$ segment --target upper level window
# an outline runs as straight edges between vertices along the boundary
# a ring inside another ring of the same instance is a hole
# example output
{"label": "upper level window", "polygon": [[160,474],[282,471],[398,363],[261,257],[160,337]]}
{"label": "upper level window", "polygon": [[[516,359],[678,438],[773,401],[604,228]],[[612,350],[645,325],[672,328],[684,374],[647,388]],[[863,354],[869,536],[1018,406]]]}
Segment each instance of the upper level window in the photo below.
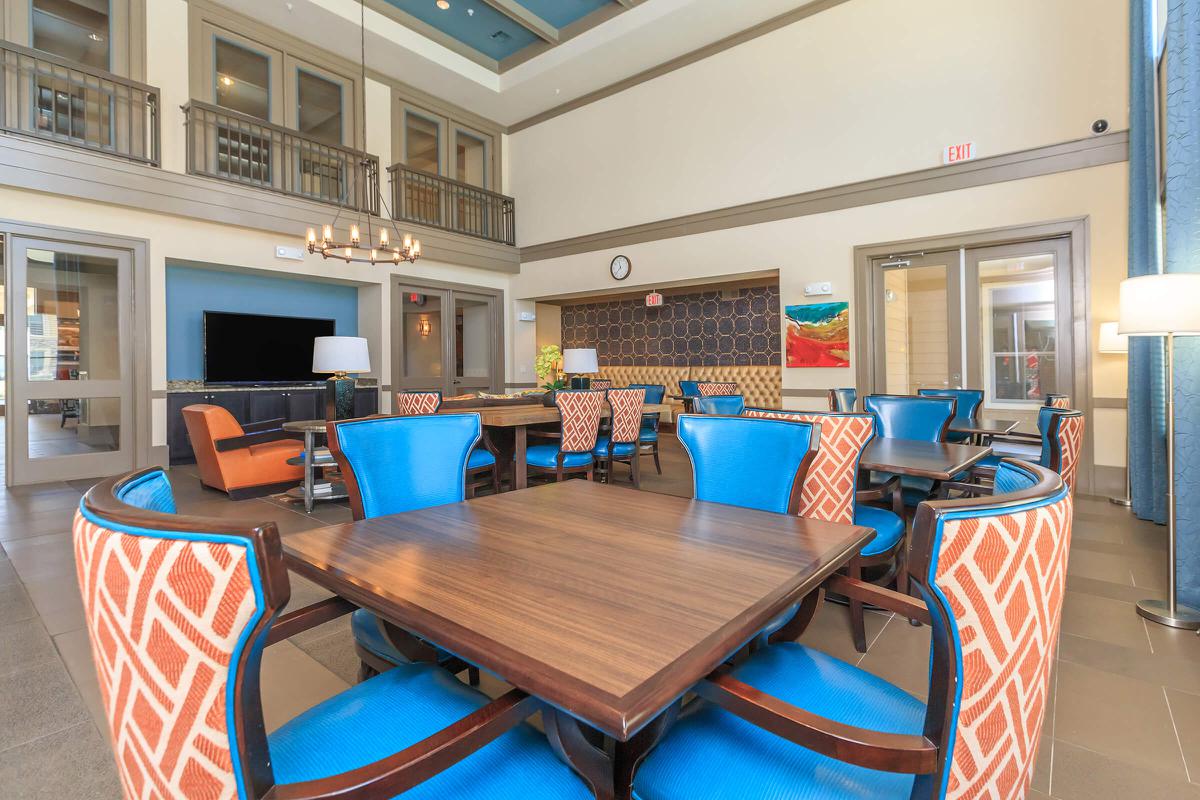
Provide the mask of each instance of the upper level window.
{"label": "upper level window", "polygon": [[270,60],[268,56],[219,37],[214,41],[214,89],[216,104],[263,120],[270,120]]}
{"label": "upper level window", "polygon": [[458,129],[455,133],[455,177],[458,181],[483,188],[487,188],[488,156],[489,156],[487,142],[482,138]]}
{"label": "upper level window", "polygon": [[110,46],[111,42],[110,3],[106,0],[31,0],[31,17],[32,47],[98,69],[111,70]]}
{"label": "upper level window", "polygon": [[438,174],[440,170],[440,123],[410,111],[405,113],[404,151],[405,155],[405,162],[409,167],[432,174]]}
{"label": "upper level window", "polygon": [[298,107],[297,112],[298,130],[316,140],[330,144],[341,144],[343,139],[343,88],[341,84],[304,69],[298,69],[297,74],[297,85]]}

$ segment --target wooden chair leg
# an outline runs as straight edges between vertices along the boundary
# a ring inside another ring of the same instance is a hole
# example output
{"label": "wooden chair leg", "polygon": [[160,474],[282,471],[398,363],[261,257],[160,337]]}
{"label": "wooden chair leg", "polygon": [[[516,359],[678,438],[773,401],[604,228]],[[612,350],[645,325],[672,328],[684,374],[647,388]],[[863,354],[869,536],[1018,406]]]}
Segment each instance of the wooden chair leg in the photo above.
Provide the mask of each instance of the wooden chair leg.
{"label": "wooden chair leg", "polygon": [[659,454],[659,444],[656,439],[652,444],[652,450],[655,467],[658,474],[661,475],[662,471]]}
{"label": "wooden chair leg", "polygon": [[466,499],[470,500],[474,498],[476,493],[476,485],[472,481],[468,480],[466,484]]}
{"label": "wooden chair leg", "polygon": [[[865,623],[863,603],[853,598],[848,598],[852,636],[856,650],[860,653],[866,653]],[[861,580],[861,568],[859,558],[854,558],[847,564],[847,575],[854,580]]]}
{"label": "wooden chair leg", "polygon": [[480,671],[478,667],[470,666],[467,671],[468,673],[468,683],[473,687],[478,687],[480,683]]}
{"label": "wooden chair leg", "polygon": [[607,460],[606,470],[604,482],[610,484],[614,483],[614,466],[615,462],[614,457],[610,454]]}
{"label": "wooden chair leg", "polygon": [[498,464],[492,467],[492,482],[494,493],[498,495],[501,491],[501,486],[499,466]]}
{"label": "wooden chair leg", "polygon": [[634,456],[631,460],[631,478],[635,489],[640,489],[640,457],[636,452]]}

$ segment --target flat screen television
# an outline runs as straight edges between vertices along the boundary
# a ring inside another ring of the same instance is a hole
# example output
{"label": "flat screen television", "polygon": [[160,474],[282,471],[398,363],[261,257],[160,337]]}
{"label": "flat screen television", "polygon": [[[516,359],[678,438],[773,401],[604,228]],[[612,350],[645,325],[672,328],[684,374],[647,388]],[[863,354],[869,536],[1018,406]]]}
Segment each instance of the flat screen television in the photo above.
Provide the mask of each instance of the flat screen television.
{"label": "flat screen television", "polygon": [[204,379],[206,383],[233,384],[300,383],[325,380],[329,376],[311,372],[314,337],[335,335],[335,320],[310,318],[204,311]]}

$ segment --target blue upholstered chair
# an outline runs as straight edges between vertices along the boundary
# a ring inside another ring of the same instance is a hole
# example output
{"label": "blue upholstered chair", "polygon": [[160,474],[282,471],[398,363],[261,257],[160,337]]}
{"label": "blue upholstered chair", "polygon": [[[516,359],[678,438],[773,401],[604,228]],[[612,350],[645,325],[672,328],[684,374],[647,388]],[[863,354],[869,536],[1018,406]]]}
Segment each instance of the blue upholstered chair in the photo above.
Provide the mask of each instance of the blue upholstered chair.
{"label": "blue upholstered chair", "polygon": [[[657,473],[662,474],[659,452],[659,435],[660,413],[644,414],[639,438],[640,444],[639,453],[652,455]],[[659,384],[630,384],[628,388],[641,388],[646,390],[645,404],[661,404],[665,401],[666,386]]]}
{"label": "blue upholstered chair", "polygon": [[595,458],[593,453],[598,439],[605,392],[585,390],[570,390],[555,392],[555,403],[560,415],[560,431],[529,430],[528,436],[553,440],[547,444],[528,445],[526,453],[527,468],[532,472],[552,475],[560,482],[573,473],[583,473],[589,481],[594,478]]}
{"label": "blue upholstered chair", "polygon": [[[633,777],[634,796],[642,800],[720,800],[769,797],[775,800],[923,800],[948,797],[1021,798],[1030,783],[1043,725],[1064,590],[1072,512],[1071,494],[1058,476],[1041,467],[1004,462],[996,477],[1005,494],[972,499],[922,503],[915,516],[912,575],[919,599],[836,575],[827,582],[827,588],[932,624],[928,701],[923,703],[899,687],[856,666],[793,641],[763,646],[736,667],[723,666],[693,688],[701,700],[685,711],[648,754]],[[995,597],[1019,597],[1030,606],[1020,615]]]}
{"label": "blue upholstered chair", "polygon": [[[336,422],[329,425],[329,445],[345,479],[353,516],[360,520],[466,500],[466,474],[470,454],[482,434],[479,414],[466,413],[401,417],[380,417]],[[413,660],[436,661],[455,673],[467,669],[472,685],[478,682],[477,669],[396,628],[386,632],[379,618],[364,608],[354,612],[351,621],[363,679]]]}
{"label": "blue upholstered chair", "polygon": [[698,414],[736,416],[741,415],[745,408],[745,401],[743,395],[720,395],[718,396],[705,396],[696,398],[693,402],[694,412]]}
{"label": "blue upholstered chair", "polygon": [[642,423],[642,411],[645,395],[645,389],[631,387],[607,390],[606,399],[611,410],[610,425],[608,432],[598,437],[592,454],[604,468],[605,481],[612,483],[614,463],[626,463],[630,465],[631,479],[636,489],[640,487],[640,441],[639,437]]}
{"label": "blue upholstered chair", "polygon": [[695,499],[779,513],[797,514],[803,483],[818,448],[821,430],[809,423],[764,418],[682,415],[677,420],[678,436],[691,461]]}
{"label": "blue upholstered chair", "polygon": [[[177,515],[169,481],[159,468],[101,481],[85,495],[75,518],[73,535],[86,627],[92,642],[103,697],[132,699],[105,704],[110,741],[117,747],[116,766],[127,796],[258,798],[277,795],[295,798],[401,796],[406,800],[476,797],[497,799],[584,800],[594,795],[555,754],[545,738],[522,722],[540,706],[515,690],[494,701],[433,665],[406,663],[322,701],[268,735],[264,725],[259,681],[263,650],[275,642],[329,619],[329,612],[305,616],[314,606],[278,616],[290,600],[290,585],[276,524]],[[323,600],[321,611],[347,614],[354,605]],[[163,633],[164,611],[187,622]],[[430,749],[449,757],[431,764]]]}
{"label": "blue upholstered chair", "polygon": [[[471,451],[467,465],[467,497],[473,497],[477,489],[490,484],[495,494],[501,491],[500,474],[497,464],[497,452],[484,429],[479,444]],[[443,400],[441,391],[404,391],[396,393],[395,400],[396,415],[420,415],[437,414]]]}
{"label": "blue upholstered chair", "polygon": [[840,388],[830,389],[828,394],[829,404],[829,411],[837,413],[850,413],[854,411],[857,400],[857,395],[856,388]]}
{"label": "blue upholstered chair", "polygon": [[[877,422],[877,435],[886,438],[895,438],[934,442],[945,441],[948,427],[956,412],[957,399],[949,396],[924,397],[919,396],[874,394],[864,397],[864,410],[875,415]],[[904,505],[911,507],[930,497],[935,483],[932,479],[909,476],[900,476]],[[884,483],[894,477],[889,473],[874,473],[871,482],[877,484]]]}
{"label": "blue upholstered chair", "polygon": [[683,397],[696,397],[700,396],[699,385],[700,381],[686,380],[679,381],[680,393]]}
{"label": "blue upholstered chair", "polygon": [[[918,389],[918,396],[927,397],[945,396],[953,397],[957,400],[956,413],[951,423],[973,423],[977,421],[984,397],[983,390],[965,389]],[[947,430],[946,440],[952,442],[965,442],[971,438],[970,434]]]}
{"label": "blue upholstered chair", "polygon": [[[1045,405],[1039,408],[1038,421],[1039,435],[1011,434],[996,438],[1008,441],[1036,443],[1040,448],[1036,463],[1060,474],[1070,488],[1074,489],[1083,440],[1084,416],[1082,412]],[[965,480],[969,477],[986,482],[991,481],[998,466],[1007,455],[1002,453],[986,456],[966,474],[956,476],[956,480]],[[972,487],[953,485],[949,488],[971,491]],[[1034,461],[1032,459],[1021,456],[1021,460]]]}

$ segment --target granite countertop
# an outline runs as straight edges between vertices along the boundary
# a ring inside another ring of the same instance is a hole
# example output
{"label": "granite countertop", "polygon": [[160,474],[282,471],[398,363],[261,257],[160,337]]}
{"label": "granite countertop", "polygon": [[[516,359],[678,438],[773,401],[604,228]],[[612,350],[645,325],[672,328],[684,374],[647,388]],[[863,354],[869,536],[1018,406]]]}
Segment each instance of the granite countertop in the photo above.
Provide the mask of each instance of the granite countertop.
{"label": "granite countertop", "polygon": [[[325,390],[325,382],[288,385],[284,384],[272,385],[207,385],[201,380],[172,380],[167,383],[167,393],[203,393],[265,391]],[[377,379],[356,379],[356,388],[378,388]]]}

